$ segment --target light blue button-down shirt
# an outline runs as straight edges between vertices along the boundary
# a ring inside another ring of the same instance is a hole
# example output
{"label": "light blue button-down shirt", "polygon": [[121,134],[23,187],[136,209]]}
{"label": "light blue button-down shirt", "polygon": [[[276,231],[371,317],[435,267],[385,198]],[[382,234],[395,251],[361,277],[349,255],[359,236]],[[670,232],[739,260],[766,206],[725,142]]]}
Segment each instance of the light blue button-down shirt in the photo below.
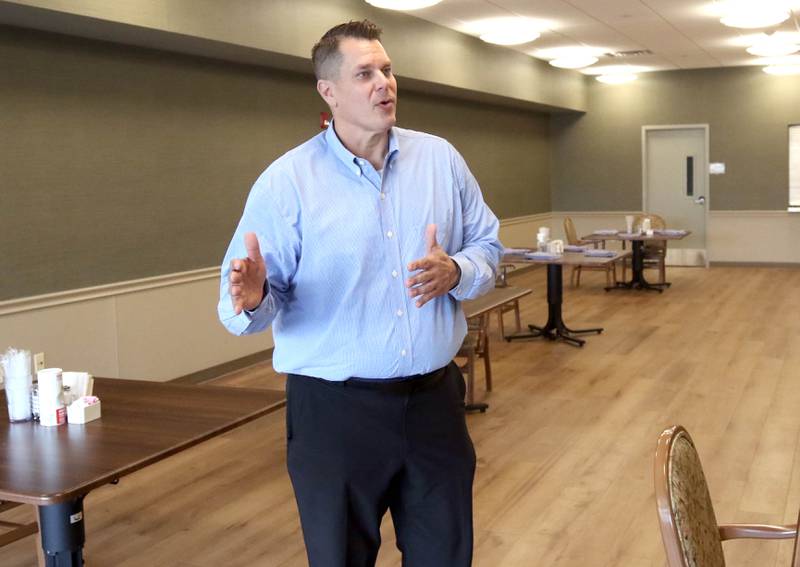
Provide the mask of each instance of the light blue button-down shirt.
{"label": "light blue button-down shirt", "polygon": [[[466,333],[466,323],[459,301],[474,298],[492,288],[502,249],[498,236],[498,220],[484,202],[478,185],[460,154],[443,138],[399,128],[391,129],[388,153],[380,173],[366,160],[355,156],[344,147],[331,127],[272,163],[254,184],[239,223],[222,264],[218,317],[230,332],[239,335],[262,331],[272,324],[275,343],[273,365],[277,371],[341,381],[350,377],[393,378],[430,372],[445,365],[456,355]],[[431,222],[437,225],[437,241],[461,268],[461,280],[449,294],[433,299],[418,309],[405,284],[408,263],[426,256],[425,229]],[[234,314],[228,287],[230,260],[245,257],[244,233],[256,232],[268,271],[269,293],[254,312]]]}

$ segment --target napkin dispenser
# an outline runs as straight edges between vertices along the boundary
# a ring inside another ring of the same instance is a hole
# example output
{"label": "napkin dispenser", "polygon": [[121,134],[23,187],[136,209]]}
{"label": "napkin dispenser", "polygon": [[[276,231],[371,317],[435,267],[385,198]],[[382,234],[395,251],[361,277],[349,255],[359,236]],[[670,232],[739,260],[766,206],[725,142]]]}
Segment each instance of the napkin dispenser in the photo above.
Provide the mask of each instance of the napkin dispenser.
{"label": "napkin dispenser", "polygon": [[96,396],[84,396],[76,399],[67,407],[67,419],[69,424],[83,424],[92,421],[101,417],[101,402]]}

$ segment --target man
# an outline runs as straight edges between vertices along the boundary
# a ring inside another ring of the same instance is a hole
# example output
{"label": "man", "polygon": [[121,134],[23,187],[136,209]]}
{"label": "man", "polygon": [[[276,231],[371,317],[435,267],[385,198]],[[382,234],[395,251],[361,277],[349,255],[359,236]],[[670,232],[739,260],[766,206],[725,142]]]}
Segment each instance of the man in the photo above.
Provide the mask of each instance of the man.
{"label": "man", "polygon": [[274,325],[274,369],[287,373],[287,415],[288,467],[295,494],[311,567],[357,567],[374,565],[380,543],[380,522],[387,509],[391,511],[405,566],[457,567],[470,565],[472,552],[472,485],[476,460],[463,415],[464,380],[452,361],[467,331],[459,300],[476,297],[492,287],[502,248],[497,238],[498,221],[485,204],[476,181],[455,149],[441,138],[396,128],[397,87],[390,61],[379,40],[381,30],[369,21],[342,24],[328,31],[311,51],[319,93],[331,109],[333,120],[328,129],[275,161],[256,181],[223,263],[219,318],[232,333],[249,334]]}

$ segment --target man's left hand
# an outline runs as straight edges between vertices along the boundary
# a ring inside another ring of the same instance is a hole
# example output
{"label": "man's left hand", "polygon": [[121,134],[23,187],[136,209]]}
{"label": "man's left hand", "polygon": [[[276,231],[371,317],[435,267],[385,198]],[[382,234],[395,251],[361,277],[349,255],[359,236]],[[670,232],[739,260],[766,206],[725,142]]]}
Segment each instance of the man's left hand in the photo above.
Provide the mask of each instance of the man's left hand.
{"label": "man's left hand", "polygon": [[425,237],[426,241],[426,256],[412,262],[408,265],[409,272],[418,272],[406,281],[410,297],[419,297],[416,303],[417,307],[421,307],[433,298],[444,295],[450,291],[458,282],[460,276],[459,271],[455,263],[438,243],[436,239],[436,224],[429,224],[426,229]]}

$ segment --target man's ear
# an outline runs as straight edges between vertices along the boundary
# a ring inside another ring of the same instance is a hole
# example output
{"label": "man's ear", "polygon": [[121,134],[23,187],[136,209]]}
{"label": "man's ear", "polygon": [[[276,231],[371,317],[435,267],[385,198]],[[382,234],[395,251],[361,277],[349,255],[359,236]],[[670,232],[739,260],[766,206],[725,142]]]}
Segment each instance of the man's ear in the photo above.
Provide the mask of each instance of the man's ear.
{"label": "man's ear", "polygon": [[333,90],[333,84],[331,81],[324,79],[319,79],[317,82],[317,90],[320,95],[327,104],[332,108],[337,107],[336,99]]}

